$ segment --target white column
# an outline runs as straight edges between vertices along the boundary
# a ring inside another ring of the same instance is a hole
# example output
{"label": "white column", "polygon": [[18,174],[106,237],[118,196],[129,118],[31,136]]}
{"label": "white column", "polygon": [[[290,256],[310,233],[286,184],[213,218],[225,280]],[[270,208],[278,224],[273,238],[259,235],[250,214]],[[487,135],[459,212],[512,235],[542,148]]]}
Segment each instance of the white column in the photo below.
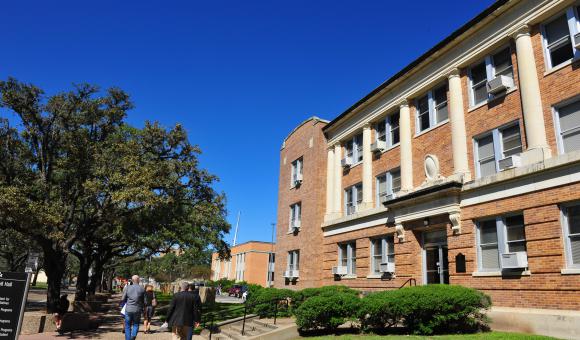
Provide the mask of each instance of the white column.
{"label": "white column", "polygon": [[342,148],[339,142],[334,147],[334,164],[335,162],[334,171],[334,192],[333,196],[334,200],[334,212],[336,215],[336,217],[340,216],[342,211],[342,178],[343,172],[341,164],[342,154]]}
{"label": "white column", "polygon": [[528,26],[524,24],[514,35],[516,46],[517,61],[520,90],[527,142],[527,149],[522,155],[522,164],[524,165],[539,162],[551,156],[551,151],[547,142],[544,118],[539,84],[533,47],[530,35],[530,30]]}
{"label": "white column", "polygon": [[451,126],[453,162],[454,168],[454,174],[459,175],[463,181],[469,181],[471,178],[468,165],[467,150],[467,143],[465,122],[461,81],[459,69],[453,69],[448,77],[449,81],[449,114]]}
{"label": "white column", "polygon": [[363,128],[363,161],[362,178],[363,196],[361,208],[359,209],[364,210],[369,209],[373,207],[372,182],[373,184],[372,175],[372,164],[371,141],[371,126],[368,122]]}
{"label": "white column", "polygon": [[335,183],[334,176],[335,172],[334,147],[330,146],[332,147],[328,147],[327,154],[327,170],[326,193],[326,209],[325,222],[333,218],[335,202],[334,204],[334,187]]}
{"label": "white column", "polygon": [[400,151],[401,163],[400,167],[401,171],[401,191],[411,191],[413,187],[412,152],[412,141],[411,120],[408,102],[405,99],[400,105],[400,120],[399,124],[400,128]]}

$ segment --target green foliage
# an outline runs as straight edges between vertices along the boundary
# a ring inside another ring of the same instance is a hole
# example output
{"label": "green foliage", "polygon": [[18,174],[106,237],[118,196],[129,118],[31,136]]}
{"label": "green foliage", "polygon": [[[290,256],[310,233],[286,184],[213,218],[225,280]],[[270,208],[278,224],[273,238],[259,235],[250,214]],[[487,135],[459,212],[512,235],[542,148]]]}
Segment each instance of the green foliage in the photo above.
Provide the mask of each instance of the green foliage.
{"label": "green foliage", "polygon": [[450,335],[430,336],[426,337],[422,336],[398,335],[370,335],[364,334],[358,335],[354,334],[340,335],[332,335],[313,337],[309,337],[309,340],[558,340],[555,338],[538,335],[516,333],[500,332],[486,332],[482,333],[461,335]]}
{"label": "green foliage", "polygon": [[333,294],[313,296],[305,300],[295,311],[296,323],[301,330],[310,330],[323,329],[331,331],[335,330],[341,325],[347,321],[353,319],[357,314],[361,300],[354,294],[346,292],[338,292]]}
{"label": "green foliage", "polygon": [[330,286],[325,286],[317,288],[307,288],[296,292],[294,300],[292,302],[294,308],[298,308],[305,300],[314,296],[328,296],[333,295],[339,293],[352,294],[353,296],[357,296],[361,293],[356,290],[346,286],[342,285],[332,285]]}
{"label": "green foliage", "polygon": [[470,332],[485,328],[487,321],[484,311],[490,307],[491,303],[490,297],[477,290],[461,286],[449,285],[427,285],[423,286],[410,287],[397,290],[374,293],[363,298],[359,314],[361,325],[365,328],[382,328],[401,323],[406,327],[410,333],[428,335],[432,334]]}
{"label": "green foliage", "polygon": [[247,304],[252,307],[252,311],[262,317],[273,317],[277,307],[278,316],[286,317],[291,315],[291,307],[287,300],[292,301],[296,294],[296,292],[288,289],[264,288],[259,289],[254,284],[253,291],[250,291],[248,295]]}

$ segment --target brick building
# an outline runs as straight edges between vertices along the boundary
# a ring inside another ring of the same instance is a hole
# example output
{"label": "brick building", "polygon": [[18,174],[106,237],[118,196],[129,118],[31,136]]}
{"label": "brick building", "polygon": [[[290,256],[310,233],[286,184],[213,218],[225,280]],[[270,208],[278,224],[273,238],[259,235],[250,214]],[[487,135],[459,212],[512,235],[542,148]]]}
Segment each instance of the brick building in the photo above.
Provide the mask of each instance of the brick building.
{"label": "brick building", "polygon": [[274,278],[274,272],[275,256],[272,251],[274,246],[271,242],[250,241],[231,247],[231,257],[228,261],[219,259],[218,253],[213,253],[211,266],[212,272],[211,280],[217,280],[225,278],[230,280],[243,281],[264,286],[271,286]]}
{"label": "brick building", "polygon": [[496,307],[580,311],[580,70],[580,1],[500,0],[381,85],[329,123],[315,117],[299,125],[285,141],[281,153],[278,211],[276,286],[296,288],[334,284],[344,284],[364,291],[396,289],[404,285],[438,283],[460,284],[482,290],[491,296]]}

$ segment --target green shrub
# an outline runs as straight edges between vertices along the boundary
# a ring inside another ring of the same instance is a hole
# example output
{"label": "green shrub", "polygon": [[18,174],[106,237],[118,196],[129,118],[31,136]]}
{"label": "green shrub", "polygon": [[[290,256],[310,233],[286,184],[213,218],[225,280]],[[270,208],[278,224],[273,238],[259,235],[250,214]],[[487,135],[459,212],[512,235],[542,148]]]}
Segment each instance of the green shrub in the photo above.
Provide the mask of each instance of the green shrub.
{"label": "green shrub", "polygon": [[307,288],[299,291],[295,293],[295,298],[292,302],[294,308],[298,308],[303,302],[309,298],[316,296],[326,296],[333,295],[338,293],[342,293],[351,294],[354,296],[359,296],[359,291],[353,289],[346,286],[340,285],[333,285],[331,286],[327,286],[316,288]]}
{"label": "green shrub", "polygon": [[316,295],[308,298],[295,310],[296,322],[300,330],[307,330],[324,329],[330,331],[336,330],[341,325],[347,321],[354,319],[357,314],[361,300],[354,294],[346,292],[337,292],[333,294]]}
{"label": "green shrub", "polygon": [[[254,292],[250,291],[246,303],[250,306],[253,313],[257,314],[261,317],[272,317],[276,310],[276,308],[274,300],[284,300],[288,299],[293,300],[296,293],[294,291],[287,289],[266,288],[258,289],[254,288]],[[278,316],[286,317],[291,315],[289,303],[279,302],[277,307]]]}
{"label": "green shrub", "polygon": [[363,298],[359,312],[359,318],[363,328],[382,328],[401,323],[406,327],[410,333],[427,335],[442,333],[449,333],[472,332],[487,327],[487,319],[483,311],[491,306],[491,299],[483,293],[474,289],[461,286],[443,285],[427,285],[423,286],[410,287],[397,290],[373,293]]}

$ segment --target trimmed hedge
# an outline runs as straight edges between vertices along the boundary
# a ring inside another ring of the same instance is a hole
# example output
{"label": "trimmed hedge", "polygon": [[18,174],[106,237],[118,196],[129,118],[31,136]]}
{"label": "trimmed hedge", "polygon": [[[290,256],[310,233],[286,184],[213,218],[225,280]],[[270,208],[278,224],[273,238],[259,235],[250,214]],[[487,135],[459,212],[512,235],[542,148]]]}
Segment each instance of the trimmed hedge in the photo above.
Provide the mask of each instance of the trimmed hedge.
{"label": "trimmed hedge", "polygon": [[[257,314],[261,317],[274,317],[275,306],[272,300],[277,299],[284,300],[288,299],[291,301],[294,299],[296,292],[288,289],[263,288],[261,289],[254,289],[249,291],[248,298],[246,302],[249,306],[252,306],[253,313]],[[291,315],[291,305],[287,303],[282,302],[278,304],[278,317],[286,317]]]}
{"label": "trimmed hedge", "polygon": [[363,298],[358,314],[363,328],[383,328],[400,323],[406,327],[410,333],[428,335],[432,334],[473,332],[487,327],[488,320],[483,312],[491,306],[491,301],[490,297],[477,290],[461,286],[447,285],[427,285],[423,286],[410,287],[397,290],[373,293]]}
{"label": "trimmed hedge", "polygon": [[361,300],[358,296],[347,292],[337,292],[333,294],[323,295],[318,295],[308,298],[295,310],[296,324],[300,330],[306,330],[325,329],[331,331],[335,330],[346,321],[354,319],[360,306]]}
{"label": "trimmed hedge", "polygon": [[296,292],[294,300],[292,302],[294,308],[298,308],[304,301],[312,297],[317,296],[330,296],[335,294],[340,293],[350,294],[354,296],[359,296],[360,292],[354,289],[341,285],[333,285],[331,286],[326,286],[318,288],[307,288]]}

